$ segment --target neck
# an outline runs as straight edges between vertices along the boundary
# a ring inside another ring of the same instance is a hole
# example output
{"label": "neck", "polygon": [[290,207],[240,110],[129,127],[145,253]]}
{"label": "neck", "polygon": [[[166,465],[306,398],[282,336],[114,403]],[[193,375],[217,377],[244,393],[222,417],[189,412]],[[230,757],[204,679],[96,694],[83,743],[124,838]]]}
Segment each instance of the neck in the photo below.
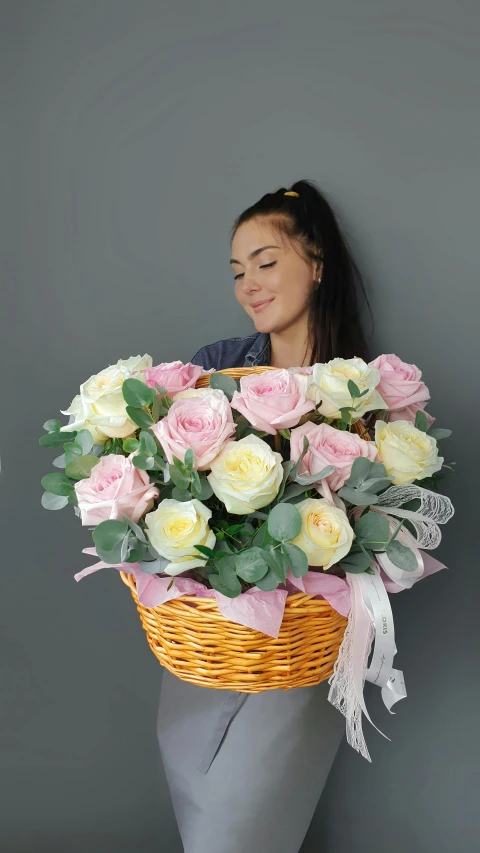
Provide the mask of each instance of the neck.
{"label": "neck", "polygon": [[312,348],[308,336],[308,326],[306,320],[301,320],[296,324],[281,332],[274,332],[270,333],[271,352],[270,365],[274,367],[281,368],[308,366],[310,363]]}

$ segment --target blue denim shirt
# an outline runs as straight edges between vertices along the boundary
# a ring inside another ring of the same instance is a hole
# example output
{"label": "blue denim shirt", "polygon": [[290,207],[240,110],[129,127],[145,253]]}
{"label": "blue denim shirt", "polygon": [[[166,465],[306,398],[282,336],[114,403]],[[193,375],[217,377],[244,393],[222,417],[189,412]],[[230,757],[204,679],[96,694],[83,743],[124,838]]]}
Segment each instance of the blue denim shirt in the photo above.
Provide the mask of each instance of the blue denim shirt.
{"label": "blue denim shirt", "polygon": [[266,333],[255,333],[247,336],[224,339],[202,347],[191,359],[191,363],[202,366],[207,370],[213,368],[217,370],[235,367],[263,365],[268,366],[270,362],[270,336]]}

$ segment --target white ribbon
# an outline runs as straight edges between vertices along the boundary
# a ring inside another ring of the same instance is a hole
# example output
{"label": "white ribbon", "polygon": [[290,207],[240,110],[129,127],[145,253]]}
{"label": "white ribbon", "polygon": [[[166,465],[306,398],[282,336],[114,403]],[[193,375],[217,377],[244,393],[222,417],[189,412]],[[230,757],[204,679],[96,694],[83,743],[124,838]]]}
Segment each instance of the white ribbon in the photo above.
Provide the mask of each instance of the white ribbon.
{"label": "white ribbon", "polygon": [[[366,709],[363,693],[365,679],[381,687],[382,700],[390,713],[394,704],[407,695],[402,671],[392,668],[396,650],[393,617],[388,594],[380,573],[380,569],[398,586],[404,589],[410,588],[424,575],[425,567],[419,547],[434,548],[440,543],[441,535],[438,525],[447,522],[453,514],[453,506],[448,498],[415,485],[392,486],[381,495],[377,504],[370,509],[386,514],[392,531],[397,525],[399,518],[409,519],[415,529],[416,539],[404,528],[397,533],[398,540],[409,547],[415,555],[417,566],[415,570],[407,572],[395,566],[384,552],[376,552],[372,565],[373,573],[347,574],[346,578],[351,590],[351,607],[348,623],[331,678],[328,699],[346,717],[346,733],[348,743],[370,761],[370,757],[362,730],[362,712],[374,726]],[[415,511],[403,509],[401,505],[412,499],[420,499],[420,507]],[[370,665],[366,665],[374,642]]]}

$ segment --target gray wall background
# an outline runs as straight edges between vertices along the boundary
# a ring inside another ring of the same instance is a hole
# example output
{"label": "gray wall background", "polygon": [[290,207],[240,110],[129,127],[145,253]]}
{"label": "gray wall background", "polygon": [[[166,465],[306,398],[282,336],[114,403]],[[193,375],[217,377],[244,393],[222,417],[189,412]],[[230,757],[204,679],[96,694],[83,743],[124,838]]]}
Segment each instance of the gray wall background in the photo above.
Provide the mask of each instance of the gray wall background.
{"label": "gray wall background", "polygon": [[458,474],[448,489],[458,508],[438,554],[450,568],[394,599],[399,665],[404,670],[409,695],[391,718],[372,689],[367,699],[375,721],[393,738],[390,744],[366,724],[372,766],[343,744],[301,851],[369,853],[412,851],[459,853],[479,849],[478,650],[476,615],[480,588],[473,537],[476,521],[472,475],[478,464],[478,272],[479,11],[474,2],[343,0],[158,2],[115,0],[2,0],[1,11],[2,179],[2,380],[1,457],[2,579],[0,649],[1,850],[40,853],[181,851],[181,847],[154,735],[162,669],[149,651],[133,603],[115,571],[104,571],[76,585],[72,576],[90,560],[80,550],[92,543],[71,512],[47,513],[40,507],[40,477],[50,469],[52,454],[36,447],[43,422],[68,406],[82,380],[120,358],[149,351],[155,362],[189,357],[204,343],[251,330],[234,298],[227,233],[237,213],[264,193],[302,177],[315,178],[331,197],[366,277],[376,314],[375,351],[393,351],[422,367],[439,425],[453,427],[454,435],[444,446],[447,459],[457,461]]}

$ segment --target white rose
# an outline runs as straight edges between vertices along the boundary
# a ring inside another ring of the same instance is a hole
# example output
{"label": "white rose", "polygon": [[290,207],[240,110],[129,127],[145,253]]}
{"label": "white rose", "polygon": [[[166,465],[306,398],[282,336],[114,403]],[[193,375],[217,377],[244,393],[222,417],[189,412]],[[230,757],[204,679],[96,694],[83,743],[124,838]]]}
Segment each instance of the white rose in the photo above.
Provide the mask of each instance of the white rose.
{"label": "white rose", "polygon": [[211,510],[195,498],[190,501],[181,502],[171,499],[163,499],[155,511],[148,513],[145,517],[147,535],[151,543],[159,554],[170,561],[164,570],[167,575],[177,575],[189,569],[205,565],[207,559],[194,549],[196,545],[202,545],[212,549],[216,540],[215,533],[209,529],[208,522],[212,514]]}
{"label": "white rose", "polygon": [[128,417],[126,412],[127,404],[123,397],[122,388],[124,380],[133,376],[140,381],[145,381],[143,370],[152,365],[152,358],[148,355],[131,357],[125,360],[120,359],[115,365],[110,365],[99,373],[90,377],[80,388],[80,392],[67,410],[62,410],[62,414],[74,415],[69,424],[59,430],[67,432],[87,428],[92,433],[95,443],[104,444],[107,437],[116,438],[124,438],[134,433],[138,427]]}
{"label": "white rose", "polygon": [[354,533],[344,512],[326,500],[310,498],[295,505],[302,517],[302,528],[299,535],[291,541],[305,552],[310,566],[322,566],[327,569],[344,558],[350,551],[353,539]]}
{"label": "white rose", "polygon": [[[319,409],[320,413],[326,417],[336,419],[341,418],[340,408],[356,406],[355,418],[361,417],[365,412],[380,409],[386,409],[387,405],[376,389],[380,381],[380,372],[376,367],[370,366],[363,360],[357,357],[349,359],[335,358],[327,363],[319,363],[314,365],[310,384],[306,395],[317,403],[323,401]],[[361,392],[368,391],[364,396],[353,401],[348,388],[348,380],[353,380]]]}
{"label": "white rose", "polygon": [[201,398],[207,396],[212,393],[213,389],[209,386],[204,388],[189,388],[182,391],[176,393],[173,397],[173,399],[175,402],[181,399],[190,398]]}
{"label": "white rose", "polygon": [[225,505],[228,512],[234,514],[248,514],[269,504],[276,496],[283,478],[282,455],[272,451],[266,442],[254,435],[249,435],[237,441],[228,441],[221,452],[211,463],[211,472],[207,478],[215,494]]}
{"label": "white rose", "polygon": [[444,459],[438,456],[438,448],[436,440],[414,426],[410,421],[400,420],[387,423],[378,420],[375,425],[375,440],[380,458],[384,465],[388,475],[394,477],[393,485],[407,484],[430,476],[435,472],[441,469]]}

